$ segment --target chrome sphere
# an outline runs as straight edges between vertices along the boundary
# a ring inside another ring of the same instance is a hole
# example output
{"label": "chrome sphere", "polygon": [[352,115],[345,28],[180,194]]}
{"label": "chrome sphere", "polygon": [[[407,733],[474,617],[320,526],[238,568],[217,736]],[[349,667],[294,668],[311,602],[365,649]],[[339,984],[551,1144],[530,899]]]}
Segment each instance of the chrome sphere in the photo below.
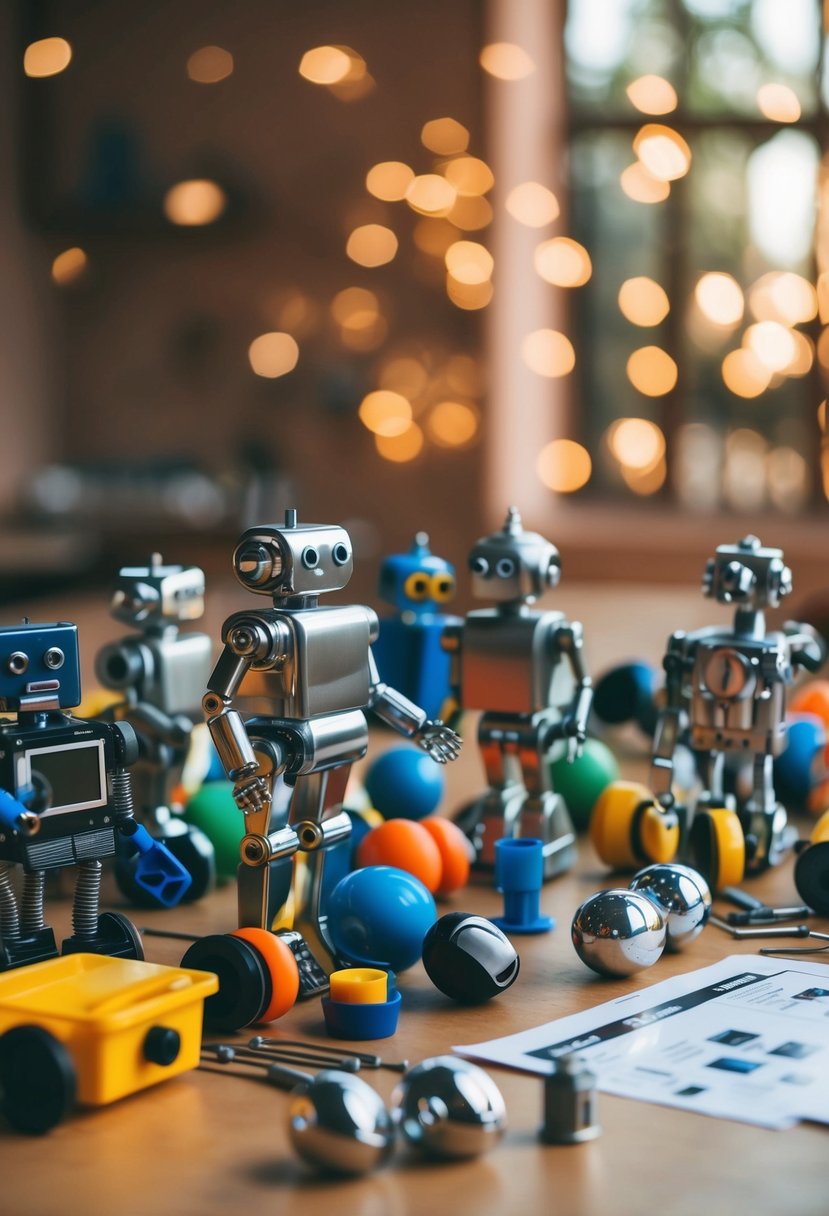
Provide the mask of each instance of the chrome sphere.
{"label": "chrome sphere", "polygon": [[292,1091],[289,1106],[289,1132],[292,1143],[299,1155],[311,1165],[340,1174],[361,1175],[383,1163],[392,1151],[395,1132],[393,1120],[379,1095],[364,1081],[355,1075],[337,1070],[325,1070]]}
{"label": "chrome sphere", "polygon": [[581,905],[574,916],[571,929],[573,944],[579,956],[586,965],[602,976],[625,977],[652,965],[662,955],[666,941],[665,918],[656,903],[640,892],[623,889],[611,889],[593,895]]}
{"label": "chrome sphere", "polygon": [[712,904],[711,891],[704,877],[690,866],[672,862],[653,864],[639,871],[630,883],[630,889],[641,892],[656,902],[662,912],[666,922],[667,948],[674,951],[680,951],[700,934],[709,917]]}
{"label": "chrome sphere", "polygon": [[506,1108],[501,1092],[488,1074],[474,1063],[452,1056],[440,1056],[424,1060],[406,1073],[392,1096],[394,1116],[406,1140],[433,1156],[452,1159],[472,1158],[488,1152],[499,1140],[506,1126]]}

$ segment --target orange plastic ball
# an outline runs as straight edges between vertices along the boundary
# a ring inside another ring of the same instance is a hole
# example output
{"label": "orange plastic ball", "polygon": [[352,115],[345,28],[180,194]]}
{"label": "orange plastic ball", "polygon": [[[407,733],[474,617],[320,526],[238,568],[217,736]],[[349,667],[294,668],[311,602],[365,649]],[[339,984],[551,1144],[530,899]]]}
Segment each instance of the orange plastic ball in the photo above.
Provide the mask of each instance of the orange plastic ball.
{"label": "orange plastic ball", "polygon": [[445,896],[465,886],[469,880],[472,846],[467,837],[453,821],[441,816],[429,816],[419,821],[420,826],[427,830],[437,845],[442,861],[442,877],[435,893],[439,896]]}
{"label": "orange plastic ball", "polygon": [[792,695],[789,700],[788,708],[791,713],[807,713],[815,715],[829,727],[829,680],[813,680],[806,684]]}
{"label": "orange plastic ball", "polygon": [[428,830],[423,827],[421,822],[407,819],[389,819],[368,833],[358,847],[357,856],[358,865],[362,867],[376,865],[395,867],[417,877],[432,895],[437,891],[442,881],[443,865],[440,849]]}

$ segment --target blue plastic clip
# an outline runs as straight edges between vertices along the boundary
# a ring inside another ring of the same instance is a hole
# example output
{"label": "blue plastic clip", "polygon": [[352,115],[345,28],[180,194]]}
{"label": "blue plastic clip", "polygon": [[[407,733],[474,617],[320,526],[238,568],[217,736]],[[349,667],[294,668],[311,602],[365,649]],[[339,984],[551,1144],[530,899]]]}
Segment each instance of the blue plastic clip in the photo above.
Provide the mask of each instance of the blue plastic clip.
{"label": "blue plastic clip", "polygon": [[133,877],[137,885],[152,895],[161,906],[172,907],[178,904],[192,884],[192,877],[185,867],[162,842],[155,840],[143,825],[134,824],[134,831],[126,837],[134,846],[140,855],[137,861]]}

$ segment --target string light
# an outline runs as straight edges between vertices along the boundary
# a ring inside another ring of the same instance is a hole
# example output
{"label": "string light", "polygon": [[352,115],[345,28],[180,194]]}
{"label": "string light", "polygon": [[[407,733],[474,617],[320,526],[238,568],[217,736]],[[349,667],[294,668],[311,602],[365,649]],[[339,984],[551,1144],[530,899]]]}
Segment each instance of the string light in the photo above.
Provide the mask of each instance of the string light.
{"label": "string light", "polygon": [[208,179],[193,179],[177,183],[166,194],[163,201],[164,213],[169,221],[180,226],[203,226],[216,221],[226,209],[227,200],[224,192],[218,184]]}
{"label": "string light", "polygon": [[187,62],[187,76],[196,83],[211,84],[217,83],[231,75],[234,69],[234,62],[232,54],[220,47],[211,45],[201,48],[190,55]]}
{"label": "string light", "polygon": [[479,61],[483,69],[492,76],[504,81],[518,81],[532,74],[537,69],[534,60],[521,46],[507,42],[499,42],[485,45],[480,53]]}
{"label": "string light", "polygon": [[248,356],[251,367],[257,376],[272,379],[277,378],[290,372],[295,368],[299,357],[299,348],[297,342],[290,334],[282,332],[270,332],[259,336],[249,345]]}
{"label": "string light", "polygon": [[582,488],[589,481],[592,471],[592,463],[588,452],[580,443],[567,439],[557,439],[545,445],[538,455],[536,462],[536,471],[542,483],[550,489],[559,493],[572,493]]}
{"label": "string light", "polygon": [[88,268],[88,256],[81,247],[71,247],[56,256],[52,263],[51,272],[53,281],[60,286],[67,286],[81,278]]}
{"label": "string light", "polygon": [[32,78],[46,78],[62,73],[69,65],[72,58],[72,48],[68,41],[60,37],[50,37],[33,42],[26,47],[23,59],[23,69],[26,76]]}

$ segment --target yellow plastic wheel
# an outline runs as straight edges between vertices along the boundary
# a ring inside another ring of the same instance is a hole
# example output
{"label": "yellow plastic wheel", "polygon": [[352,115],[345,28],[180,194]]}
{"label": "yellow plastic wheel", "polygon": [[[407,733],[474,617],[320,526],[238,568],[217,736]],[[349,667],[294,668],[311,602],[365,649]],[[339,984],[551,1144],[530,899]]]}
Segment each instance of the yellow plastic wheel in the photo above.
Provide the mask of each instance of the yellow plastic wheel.
{"label": "yellow plastic wheel", "polygon": [[811,840],[813,844],[829,841],[829,810],[826,810],[821,816],[816,823],[811,834]]}
{"label": "yellow plastic wheel", "polygon": [[634,829],[637,813],[643,805],[649,806],[653,804],[653,795],[647,787],[640,783],[623,780],[617,780],[610,783],[596,801],[591,814],[589,832],[592,844],[602,861],[615,868],[638,867],[643,858],[637,853],[634,838]]}
{"label": "yellow plastic wheel", "polygon": [[743,880],[745,869],[745,837],[737,814],[732,810],[720,807],[698,810],[695,814],[690,833],[690,841],[693,864],[705,877],[714,892],[726,886],[739,884]]}
{"label": "yellow plastic wheel", "polygon": [[677,815],[673,810],[666,810],[652,803],[641,807],[637,814],[637,821],[634,825],[634,832],[645,860],[651,863],[665,863],[673,860],[678,851],[680,839],[680,830]]}

